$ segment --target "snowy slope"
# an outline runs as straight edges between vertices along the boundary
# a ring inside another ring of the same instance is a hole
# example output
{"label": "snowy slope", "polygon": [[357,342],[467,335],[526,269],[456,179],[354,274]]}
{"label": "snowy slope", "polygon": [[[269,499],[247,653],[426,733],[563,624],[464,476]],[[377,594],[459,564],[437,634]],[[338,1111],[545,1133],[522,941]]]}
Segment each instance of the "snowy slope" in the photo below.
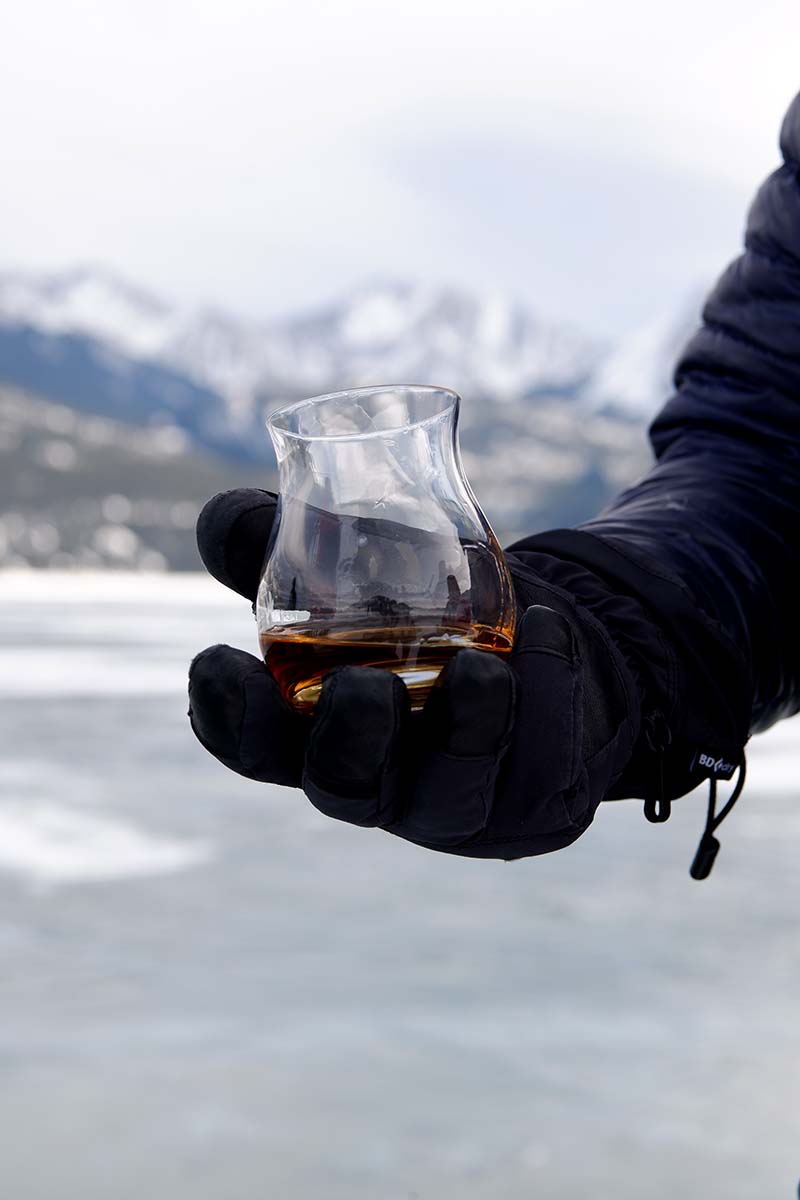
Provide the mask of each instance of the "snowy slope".
{"label": "snowy slope", "polygon": [[173,426],[141,428],[49,401],[0,385],[0,566],[124,567],[150,570],[168,567],[197,568],[199,564],[194,541],[194,524],[201,505],[214,492],[239,485],[274,486],[274,479],[263,464],[232,464],[198,454],[188,438]]}
{"label": "snowy slope", "polygon": [[701,299],[699,295],[689,299],[678,313],[662,314],[646,323],[601,360],[583,394],[584,399],[594,408],[612,407],[638,415],[651,416],[656,406],[668,398],[672,389],[672,376],[681,351],[700,324]]}

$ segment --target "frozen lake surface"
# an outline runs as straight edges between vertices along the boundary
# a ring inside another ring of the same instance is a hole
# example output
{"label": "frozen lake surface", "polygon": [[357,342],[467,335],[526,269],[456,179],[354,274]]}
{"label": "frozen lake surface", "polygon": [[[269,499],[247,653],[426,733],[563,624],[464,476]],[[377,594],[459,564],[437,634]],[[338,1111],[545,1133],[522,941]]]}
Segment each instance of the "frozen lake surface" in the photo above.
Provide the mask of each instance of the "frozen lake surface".
{"label": "frozen lake surface", "polygon": [[577,1200],[709,1200],[795,1197],[800,1168],[800,724],[796,719],[751,742],[746,792],[721,832],[723,848],[710,881],[693,883],[687,873],[704,820],[705,788],[679,802],[668,826],[647,825],[636,802],[605,806],[588,834],[568,851],[511,865],[439,856],[378,833],[327,821],[293,791],[256,785],[228,773],[194,742],[186,717],[185,672],[192,653],[215,640],[256,647],[249,607],[205,578],[0,574],[0,1056],[0,1194],[10,1200],[312,1200]]}

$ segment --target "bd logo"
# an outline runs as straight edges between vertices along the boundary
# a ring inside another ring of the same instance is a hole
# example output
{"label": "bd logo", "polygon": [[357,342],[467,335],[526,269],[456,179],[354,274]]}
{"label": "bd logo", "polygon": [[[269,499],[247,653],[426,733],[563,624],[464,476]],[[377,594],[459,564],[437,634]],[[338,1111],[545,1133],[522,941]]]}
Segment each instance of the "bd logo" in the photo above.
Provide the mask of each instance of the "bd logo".
{"label": "bd logo", "polygon": [[724,772],[732,772],[736,764],[727,762],[721,758],[715,760],[712,756],[700,753],[699,758],[699,764],[709,769],[715,773]]}

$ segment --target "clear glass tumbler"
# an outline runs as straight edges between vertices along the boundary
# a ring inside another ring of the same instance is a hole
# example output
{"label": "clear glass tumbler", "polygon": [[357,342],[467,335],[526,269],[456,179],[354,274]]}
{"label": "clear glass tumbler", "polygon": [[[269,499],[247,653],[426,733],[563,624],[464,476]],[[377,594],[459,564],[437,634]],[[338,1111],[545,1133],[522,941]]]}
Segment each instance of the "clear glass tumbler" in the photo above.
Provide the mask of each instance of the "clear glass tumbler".
{"label": "clear glass tumbler", "polygon": [[326,672],[347,663],[382,668],[398,673],[409,689],[413,708],[421,708],[442,667],[457,650],[467,647],[507,654],[512,646],[516,610],[511,581],[501,549],[463,474],[457,438],[459,395],[445,388],[401,385],[364,388],[315,397],[274,412],[267,423],[278,461],[280,498],[258,593],[256,615],[262,653],[288,702],[301,711],[313,710]]}

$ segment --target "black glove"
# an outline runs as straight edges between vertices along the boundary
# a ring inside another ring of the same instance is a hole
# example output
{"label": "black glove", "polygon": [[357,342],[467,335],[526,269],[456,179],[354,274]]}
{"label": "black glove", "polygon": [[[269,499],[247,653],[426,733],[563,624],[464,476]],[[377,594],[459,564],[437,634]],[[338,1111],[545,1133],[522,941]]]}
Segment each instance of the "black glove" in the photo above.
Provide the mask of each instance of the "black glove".
{"label": "black glove", "polygon": [[[189,669],[190,719],[199,741],[226,766],[251,779],[301,787],[313,804],[325,814],[363,826],[377,825],[423,846],[469,856],[510,859],[547,852],[570,844],[588,827],[599,804],[619,782],[639,739],[644,675],[637,662],[643,641],[654,639],[646,617],[634,599],[616,596],[589,572],[544,555],[508,556],[520,610],[511,664],[486,651],[462,650],[447,664],[421,713],[411,713],[405,684],[392,673],[365,667],[340,667],[325,678],[314,716],[299,715],[287,704],[261,658],[220,644],[199,653]],[[254,601],[277,499],[266,491],[240,490],[219,495],[206,504],[198,522],[198,545],[206,568],[221,582]],[[582,578],[585,600],[546,576],[566,569],[570,585]]]}

